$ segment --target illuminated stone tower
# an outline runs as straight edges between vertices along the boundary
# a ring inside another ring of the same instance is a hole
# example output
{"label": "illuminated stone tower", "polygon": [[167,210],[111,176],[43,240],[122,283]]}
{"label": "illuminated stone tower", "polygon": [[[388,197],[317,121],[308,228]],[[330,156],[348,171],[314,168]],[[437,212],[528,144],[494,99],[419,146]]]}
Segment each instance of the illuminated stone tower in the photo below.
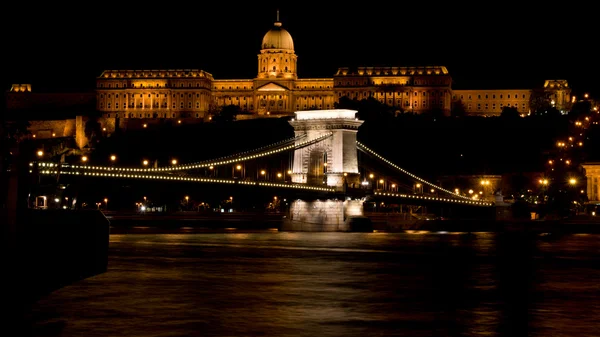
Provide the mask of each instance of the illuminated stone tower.
{"label": "illuminated stone tower", "polygon": [[[360,182],[356,142],[356,137],[359,127],[364,122],[355,117],[357,110],[333,109],[331,110],[309,110],[296,112],[296,118],[289,122],[294,128],[296,137],[305,134],[307,137],[297,141],[297,144],[321,138],[325,139],[295,150],[293,162],[292,182],[305,183],[317,185],[322,184],[342,189],[345,183],[357,186]],[[325,138],[328,134],[332,136]]]}

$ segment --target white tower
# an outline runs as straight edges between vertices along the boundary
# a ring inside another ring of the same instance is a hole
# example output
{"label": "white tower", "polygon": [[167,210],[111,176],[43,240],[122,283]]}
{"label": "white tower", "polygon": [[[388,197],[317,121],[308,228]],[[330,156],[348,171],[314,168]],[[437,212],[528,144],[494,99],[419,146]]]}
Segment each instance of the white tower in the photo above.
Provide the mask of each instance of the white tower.
{"label": "white tower", "polygon": [[345,184],[358,186],[360,182],[360,174],[358,164],[356,141],[356,136],[359,128],[363,121],[355,117],[357,110],[333,109],[331,110],[318,110],[296,111],[296,118],[289,122],[294,128],[296,136],[307,134],[303,139],[297,141],[297,145],[322,138],[322,140],[295,150],[293,162],[292,182],[320,185],[324,184],[342,189]]}

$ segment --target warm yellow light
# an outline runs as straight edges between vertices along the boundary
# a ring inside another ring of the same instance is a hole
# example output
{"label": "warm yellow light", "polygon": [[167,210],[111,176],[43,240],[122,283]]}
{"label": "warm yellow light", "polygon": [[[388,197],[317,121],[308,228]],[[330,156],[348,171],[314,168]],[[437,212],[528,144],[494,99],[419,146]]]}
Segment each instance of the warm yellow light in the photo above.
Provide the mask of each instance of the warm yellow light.
{"label": "warm yellow light", "polygon": [[236,168],[237,170],[241,170],[242,166],[241,165],[237,165]]}
{"label": "warm yellow light", "polygon": [[148,160],[143,160],[143,165],[146,166],[149,164]]}
{"label": "warm yellow light", "polygon": [[261,170],[260,174],[263,175],[267,174],[266,173],[265,170]]}
{"label": "warm yellow light", "polygon": [[42,157],[44,153],[43,152],[42,150],[38,150],[37,153],[37,155],[38,157]]}
{"label": "warm yellow light", "polygon": [[371,173],[369,176],[371,179],[374,178],[374,174]]}
{"label": "warm yellow light", "polygon": [[116,159],[116,155],[111,155],[110,158],[111,161],[115,161]]}
{"label": "warm yellow light", "polygon": [[380,178],[379,183],[383,184],[385,182],[383,181],[385,180],[381,179]]}
{"label": "warm yellow light", "polygon": [[88,157],[86,156],[82,156],[81,158],[82,162],[86,162],[88,159]]}
{"label": "warm yellow light", "polygon": [[176,159],[172,159],[171,163],[173,164],[171,165],[176,165],[177,164],[177,160]]}

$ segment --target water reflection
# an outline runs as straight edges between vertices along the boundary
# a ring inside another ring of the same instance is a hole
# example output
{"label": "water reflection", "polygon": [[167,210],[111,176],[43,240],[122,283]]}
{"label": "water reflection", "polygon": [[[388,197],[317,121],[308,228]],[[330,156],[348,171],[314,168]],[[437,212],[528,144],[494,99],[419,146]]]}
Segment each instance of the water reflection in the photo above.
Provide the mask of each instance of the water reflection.
{"label": "water reflection", "polygon": [[111,253],[108,272],[59,290],[36,304],[23,329],[37,336],[400,336],[597,336],[600,294],[598,286],[600,279],[598,235],[570,235],[550,240],[531,235],[480,233],[476,234],[404,233],[305,233],[264,231],[249,233],[175,234],[111,234]]}

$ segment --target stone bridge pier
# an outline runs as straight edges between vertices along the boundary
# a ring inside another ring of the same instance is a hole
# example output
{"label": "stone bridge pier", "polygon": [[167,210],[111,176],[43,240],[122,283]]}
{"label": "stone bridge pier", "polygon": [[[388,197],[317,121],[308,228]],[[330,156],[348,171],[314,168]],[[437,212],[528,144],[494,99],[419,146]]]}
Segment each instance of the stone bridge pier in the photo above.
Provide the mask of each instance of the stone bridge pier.
{"label": "stone bridge pier", "polygon": [[[333,187],[343,195],[346,186],[360,186],[360,176],[356,143],[358,128],[365,122],[356,118],[357,110],[337,109],[331,110],[312,110],[296,112],[296,117],[289,122],[294,129],[296,137],[306,135],[303,139],[297,141],[297,144],[322,138],[322,140],[295,150],[293,159],[292,182]],[[348,218],[363,215],[362,200],[342,199],[338,198],[309,200],[295,200],[291,202],[289,217],[282,229],[286,230],[307,231],[349,231]]]}
{"label": "stone bridge pier", "polygon": [[338,190],[343,190],[344,184],[360,184],[360,179],[356,143],[357,130],[364,121],[356,119],[357,110],[334,109],[332,110],[318,110],[298,111],[295,118],[289,122],[293,126],[296,136],[306,135],[306,138],[296,141],[299,143],[312,140],[329,135],[330,136],[321,141],[295,150],[293,161],[292,178],[293,182],[315,185],[321,184],[334,187]]}

